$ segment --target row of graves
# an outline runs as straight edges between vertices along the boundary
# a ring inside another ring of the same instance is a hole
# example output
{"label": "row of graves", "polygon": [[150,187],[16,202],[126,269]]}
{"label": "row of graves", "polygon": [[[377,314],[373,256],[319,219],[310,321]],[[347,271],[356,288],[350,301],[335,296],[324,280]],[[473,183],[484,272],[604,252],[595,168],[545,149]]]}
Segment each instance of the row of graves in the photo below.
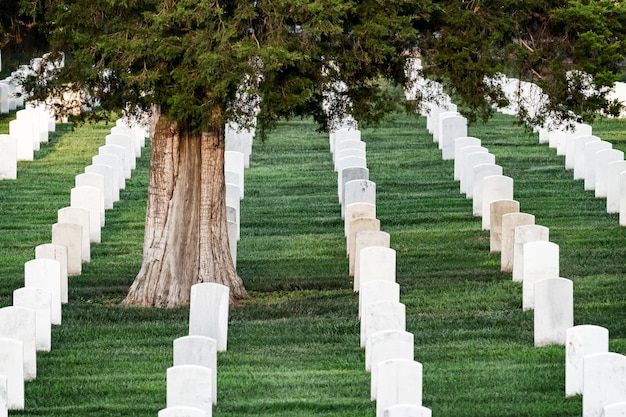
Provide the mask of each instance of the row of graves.
{"label": "row of graves", "polygon": [[[33,103],[28,101],[19,82],[25,74],[32,71],[25,66],[21,66],[8,77],[0,81],[0,114],[9,114],[15,110],[16,118],[9,123],[9,134],[0,134],[0,141],[0,180],[17,179],[17,161],[32,161],[34,157],[34,152],[40,150],[41,143],[48,143],[48,133],[55,131],[55,121],[52,112],[46,105]],[[31,65],[34,69],[41,65],[42,57],[31,60]]]}
{"label": "row of graves", "polygon": [[[173,366],[166,370],[166,408],[158,411],[158,417],[212,417],[212,406],[217,404],[217,353],[227,351],[228,320],[230,295],[228,287],[217,283],[198,283],[191,287],[189,322],[189,334],[173,340]],[[254,129],[243,128],[230,121],[226,126],[225,168],[227,217],[230,249],[233,261],[236,266],[237,250],[237,243],[240,237],[240,202],[244,195],[244,172],[249,166]]]}
{"label": "row of graves", "polygon": [[[414,335],[406,330],[406,306],[400,302],[400,287],[396,280],[396,251],[390,247],[390,234],[381,230],[380,220],[376,218],[376,183],[369,180],[369,170],[367,166],[366,143],[361,140],[361,134],[356,121],[348,115],[330,125],[329,145],[337,177],[337,196],[340,204],[346,242],[346,255],[349,260],[349,275],[353,280],[353,290],[359,293],[360,347],[365,349],[365,371],[370,373],[370,399],[376,402],[376,417],[431,417],[432,411],[422,405],[422,364],[414,359]],[[332,95],[328,95],[326,100],[332,100]]]}
{"label": "row of graves", "polygon": [[[101,243],[101,228],[105,226],[105,211],[113,208],[132,173],[145,142],[146,130],[140,126],[131,127],[123,120],[118,120],[105,139],[105,145],[101,146],[97,155],[92,157],[92,164],[85,167],[84,173],[75,176],[75,187],[70,190],[70,205],[57,211],[58,222],[51,226],[51,242],[38,245],[34,250],[34,258],[24,264],[24,287],[17,289],[13,292],[13,305],[0,309],[0,416],[8,416],[8,410],[24,410],[25,382],[35,380],[37,375],[37,352],[52,350],[51,326],[62,324],[62,305],[68,303],[68,277],[81,275],[82,265],[91,262],[91,245]],[[16,112],[17,119],[9,123],[11,132],[1,139],[11,138],[9,143],[28,144],[29,158],[19,160],[32,160],[32,151],[40,144],[46,142],[48,131],[54,131],[55,121],[42,106],[31,106],[26,102],[27,109]],[[33,129],[13,130],[13,125],[16,121]],[[2,142],[3,156],[6,142]]]}
{"label": "row of graves", "polygon": [[[514,199],[514,179],[503,174],[503,167],[495,163],[495,156],[481,144],[480,138],[467,137],[467,120],[458,113],[455,105],[448,99],[422,107],[423,115],[427,117],[427,127],[445,160],[454,160],[454,180],[458,181],[460,192],[472,201],[473,215],[482,217],[482,229],[490,231],[490,253],[499,253],[501,271],[511,273],[513,281],[520,282],[522,287],[522,309],[534,311],[534,345],[538,347],[549,345],[565,345],[565,396],[582,395],[583,417],[621,416],[626,414],[626,356],[608,351],[609,329],[593,325],[574,325],[573,302],[573,282],[559,275],[559,245],[549,240],[549,228],[535,223],[535,215],[520,211],[520,202]],[[585,189],[595,190],[596,196],[606,198],[609,186],[620,192],[620,178],[626,166],[621,151],[612,150],[610,144],[591,134],[591,126],[577,123],[573,129],[553,127],[539,130],[540,142],[557,149],[557,154],[565,156],[567,169],[574,169],[574,179],[585,179]],[[518,80],[510,80],[505,91],[519,95],[510,99],[514,103],[535,98],[537,87],[521,86]],[[416,85],[444,95],[441,86],[418,77]],[[504,113],[517,114],[513,108],[507,108]]]}

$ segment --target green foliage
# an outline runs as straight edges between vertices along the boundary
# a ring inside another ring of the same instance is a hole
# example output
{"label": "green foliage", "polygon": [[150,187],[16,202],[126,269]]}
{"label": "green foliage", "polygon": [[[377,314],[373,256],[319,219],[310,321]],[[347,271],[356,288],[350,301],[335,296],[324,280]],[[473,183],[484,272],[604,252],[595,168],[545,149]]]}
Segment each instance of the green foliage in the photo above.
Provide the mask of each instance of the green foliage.
{"label": "green foliage", "polygon": [[[387,105],[363,104],[362,101],[376,101],[381,95],[373,93],[378,86],[371,81],[383,78],[402,83],[404,79],[404,51],[415,42],[417,21],[427,13],[430,1],[395,0],[383,2],[374,0],[358,1],[296,1],[278,0],[241,1],[101,0],[51,0],[45,5],[50,41],[55,51],[65,53],[67,64],[58,74],[59,78],[37,86],[33,92],[37,98],[68,87],[87,91],[106,110],[145,108],[156,105],[166,114],[192,129],[204,129],[208,126],[221,126],[226,119],[245,119],[246,111],[232,104],[241,86],[247,83],[248,93],[262,96],[260,121],[263,126],[271,126],[278,118],[296,115],[313,115],[321,124],[325,123],[320,100],[322,90],[327,83],[340,78],[350,86],[349,94],[355,103],[355,115],[365,122],[380,119],[381,111],[369,112],[371,108],[384,109]],[[260,83],[252,82],[261,75]]]}
{"label": "green foliage", "polygon": [[623,69],[623,63],[626,50],[626,9],[623,3],[611,0],[549,1],[520,1],[516,0],[498,1],[473,1],[451,0],[438,2],[439,9],[428,32],[419,44],[424,60],[428,66],[426,74],[442,81],[466,108],[467,116],[473,121],[479,118],[484,120],[493,114],[491,104],[501,99],[499,89],[491,89],[484,85],[483,79],[499,72],[525,80],[536,82],[551,99],[543,117],[553,111],[553,117],[570,118],[573,113],[589,120],[594,118],[598,110],[610,108],[605,96],[607,86],[611,86]]}

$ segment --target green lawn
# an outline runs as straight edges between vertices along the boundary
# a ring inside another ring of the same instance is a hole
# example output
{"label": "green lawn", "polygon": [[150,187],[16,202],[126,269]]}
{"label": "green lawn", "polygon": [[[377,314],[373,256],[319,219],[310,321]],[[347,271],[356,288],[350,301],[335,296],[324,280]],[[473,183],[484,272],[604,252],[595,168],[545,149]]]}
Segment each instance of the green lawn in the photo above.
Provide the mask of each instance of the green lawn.
{"label": "green lawn", "polygon": [[[231,309],[228,350],[218,356],[218,402],[214,416],[375,416],[375,403],[369,400],[369,374],[364,371],[364,351],[359,347],[358,296],[352,292],[334,173],[326,134],[318,133],[308,119],[282,122],[265,143],[255,142],[241,208],[241,239],[238,249],[238,270],[254,299]],[[499,255],[489,254],[489,233],[481,230],[480,218],[472,216],[471,201],[458,193],[458,182],[453,181],[453,162],[443,161],[425,126],[425,119],[398,115],[393,123],[384,123],[378,130],[363,129],[371,180],[377,184],[377,215],[397,254],[397,279],[407,311],[407,330],[415,334],[415,359],[424,365],[424,403],[437,417],[580,416],[581,397],[564,399],[564,347],[533,348],[533,313],[521,311],[521,286],[500,270]],[[38,354],[38,379],[26,384],[26,409],[11,416],[155,416],[165,405],[165,374],[172,361],[172,340],[187,333],[188,309],[160,310],[120,307],[120,303],[141,264],[149,150],[145,149],[116,209],[108,211],[101,244],[92,246],[92,260],[81,276],[70,278],[70,303],[63,309],[63,325],[53,327],[53,351]],[[550,240],[560,245],[561,275],[574,281],[575,324],[595,324],[609,328],[611,351],[626,352],[626,289],[622,283],[625,272],[626,231],[619,226],[617,215],[605,214],[605,200],[597,199],[564,168],[564,158],[513,123],[512,118],[498,115],[487,124],[469,127],[469,134],[480,138],[515,182],[515,195],[523,211],[536,215],[536,223],[550,228]],[[12,291],[23,284],[23,263],[34,257],[34,246],[50,241],[50,227],[56,220],[56,210],[69,204],[69,193],[74,180],[102,144],[110,126],[60,126],[33,162],[19,163],[18,180],[0,182],[0,303],[10,306]],[[593,133],[626,151],[626,121],[598,121]],[[0,120],[0,134],[8,131],[8,116]]]}

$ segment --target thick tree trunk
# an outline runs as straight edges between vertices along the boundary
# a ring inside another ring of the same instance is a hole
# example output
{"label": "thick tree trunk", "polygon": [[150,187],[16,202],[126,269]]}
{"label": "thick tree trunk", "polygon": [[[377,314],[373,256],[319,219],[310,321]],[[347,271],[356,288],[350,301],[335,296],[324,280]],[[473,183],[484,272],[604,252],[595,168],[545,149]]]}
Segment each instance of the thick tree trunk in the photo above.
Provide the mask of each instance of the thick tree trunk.
{"label": "thick tree trunk", "polygon": [[175,307],[189,303],[191,285],[201,282],[217,282],[230,287],[231,300],[248,297],[242,281],[237,274],[230,254],[226,215],[224,167],[224,130],[220,129],[202,133],[192,133],[155,111],[153,118],[153,129],[148,202],[145,229],[143,264],[125,300],[124,304],[151,307]]}

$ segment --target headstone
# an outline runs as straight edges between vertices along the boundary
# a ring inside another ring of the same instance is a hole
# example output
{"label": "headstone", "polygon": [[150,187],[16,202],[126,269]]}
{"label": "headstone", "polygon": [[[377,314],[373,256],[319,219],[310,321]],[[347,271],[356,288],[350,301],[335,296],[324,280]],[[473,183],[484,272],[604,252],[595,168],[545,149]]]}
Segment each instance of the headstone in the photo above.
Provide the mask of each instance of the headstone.
{"label": "headstone", "polygon": [[591,135],[585,136],[579,136],[574,139],[574,180],[584,180],[585,176],[585,146],[589,143],[598,141],[602,140],[599,137]]}
{"label": "headstone", "polygon": [[515,228],[522,225],[529,225],[535,223],[535,216],[527,213],[510,213],[502,216],[502,237],[501,260],[501,271],[506,272],[513,272],[513,264]]}
{"label": "headstone", "polygon": [[626,401],[622,401],[606,405],[603,409],[603,417],[622,417],[626,416]]}
{"label": "headstone", "polygon": [[347,157],[343,157],[337,160],[335,164],[337,173],[337,183],[338,197],[341,198],[341,189],[342,185],[345,189],[345,183],[348,182],[342,180],[343,175],[343,171],[347,168],[360,168],[367,169],[367,161],[365,157],[359,156],[349,156]]}
{"label": "headstone", "polygon": [[24,266],[24,277],[25,287],[30,288],[42,288],[48,290],[51,298],[50,317],[52,324],[60,325],[62,320],[61,285],[61,265],[58,261],[50,259],[36,259],[25,262]]}
{"label": "headstone", "polygon": [[9,87],[8,85],[4,83],[0,83],[0,113],[4,114],[8,114],[10,110],[9,103]]}
{"label": "headstone", "polygon": [[170,407],[160,410],[157,417],[207,417],[207,413],[202,409],[194,407],[178,406]]}
{"label": "headstone", "polygon": [[355,237],[355,270],[353,287],[354,291],[359,291],[361,264],[360,266],[361,258],[361,250],[370,247],[382,247],[389,248],[390,244],[390,236],[387,232],[372,230],[363,230],[365,231],[358,232]]}
{"label": "headstone", "polygon": [[102,164],[93,164],[85,167],[85,173],[92,174],[98,174],[102,176],[104,180],[105,194],[105,209],[112,209],[115,202],[119,201],[119,189],[117,177],[114,174],[113,167]]}
{"label": "headstone", "polygon": [[619,222],[620,226],[626,226],[626,173],[622,173],[620,176],[620,201],[619,218]]}
{"label": "headstone", "polygon": [[23,307],[35,311],[36,323],[35,333],[36,341],[36,351],[51,351],[51,310],[52,306],[51,297],[51,292],[47,289],[32,287],[28,288],[24,287],[13,291],[13,305],[17,307]]}
{"label": "headstone", "polygon": [[120,185],[120,189],[125,189],[125,180],[131,178],[131,173],[130,162],[127,157],[126,150],[123,146],[109,144],[99,147],[99,155],[110,155],[115,156],[120,160],[119,165],[121,169],[119,176],[124,179],[124,183]]}
{"label": "headstone", "polygon": [[387,330],[379,332],[373,334],[368,340],[366,348],[366,371],[371,372],[371,400],[376,400],[377,396],[378,368],[379,363],[387,360],[398,359],[414,360],[414,335],[410,332],[394,330]]}
{"label": "headstone", "polygon": [[240,241],[240,213],[239,215],[240,209],[240,204],[236,204],[239,202],[235,202],[231,201],[227,201],[226,206],[227,218],[227,222],[233,222],[236,226],[236,233],[235,238],[236,236],[236,241]]}
{"label": "headstone", "polygon": [[[132,170],[136,168],[135,148],[134,141],[132,137],[127,135],[110,134],[105,137],[105,141],[106,145],[115,145],[123,147],[125,151],[127,168],[128,169]],[[126,170],[127,174],[126,179],[131,178]]]}
{"label": "headstone", "polygon": [[[240,181],[238,173],[231,171],[225,171],[225,182],[227,185],[230,184],[236,185],[239,188]],[[244,194],[242,190],[240,188],[240,199],[244,199]]]}
{"label": "headstone", "polygon": [[[455,180],[459,181],[459,188],[461,193],[465,193],[467,187],[465,186],[467,174],[467,165],[466,161],[469,155],[475,153],[488,153],[488,149],[485,147],[473,145],[471,146],[466,146],[461,148],[455,147],[455,157],[454,162]],[[463,140],[463,138],[461,138],[456,141]]]}
{"label": "headstone", "polygon": [[167,369],[167,386],[166,403],[168,408],[179,406],[195,407],[204,410],[207,416],[211,417],[212,413],[212,400],[211,396],[212,390],[213,373],[211,369],[202,366],[194,365],[182,365],[171,367]]}
{"label": "headstone", "polygon": [[229,303],[229,287],[215,283],[199,283],[191,287],[189,326],[189,335],[194,336],[196,335],[208,337],[216,340],[218,352],[227,351],[227,343]]}
{"label": "headstone", "polygon": [[483,212],[483,205],[482,201],[483,195],[483,179],[490,176],[502,176],[503,171],[501,166],[494,164],[482,164],[480,165],[474,166],[473,173],[473,178],[472,207],[474,216],[482,216]]}
{"label": "headstone", "polygon": [[398,405],[391,406],[385,409],[383,416],[386,417],[432,417],[432,410],[426,407],[422,406],[403,404],[396,404]]}
{"label": "headstone", "polygon": [[25,381],[36,380],[37,373],[36,350],[36,315],[35,311],[27,308],[12,306],[0,308],[0,338],[9,338],[19,340],[23,345],[23,376]]}
{"label": "headstone", "polygon": [[240,190],[245,190],[244,171],[245,169],[244,156],[242,153],[234,151],[224,151],[224,171],[231,171],[237,173],[239,176],[239,182]]}
{"label": "headstone", "polygon": [[8,380],[7,376],[0,374],[0,417],[8,417]]}
{"label": "headstone", "polygon": [[114,201],[119,201],[119,190],[125,189],[125,178],[123,162],[117,155],[111,154],[100,154],[92,157],[92,165],[106,165],[111,167],[113,172],[112,181],[117,184],[115,188],[118,192],[114,192]]}
{"label": "headstone", "polygon": [[234,267],[237,268],[237,240],[238,242],[237,236],[239,232],[239,228],[237,223],[228,219],[227,224],[229,240],[229,246],[230,252]]}
{"label": "headstone", "polygon": [[83,208],[89,211],[89,230],[90,242],[95,243],[101,243],[101,227],[105,225],[102,224],[101,213],[104,206],[104,201],[101,190],[95,187],[82,186],[72,188],[71,191],[70,206],[73,207]]}
{"label": "headstone", "polygon": [[585,171],[584,184],[584,190],[595,190],[596,182],[596,163],[597,153],[603,150],[612,149],[612,143],[600,140],[602,141],[591,142],[585,145],[584,156],[584,167]]}
{"label": "headstone", "polygon": [[81,259],[82,263],[89,263],[91,259],[90,255],[91,253],[91,242],[89,230],[90,230],[90,213],[87,209],[80,207],[66,207],[58,210],[57,215],[58,223],[68,223],[77,225],[81,227]]}
{"label": "headstone", "polygon": [[455,148],[454,171],[454,180],[459,180],[461,175],[460,164],[461,149],[474,146],[481,147],[481,140],[477,138],[473,137],[461,137],[456,139],[455,140]]}
{"label": "headstone", "polygon": [[73,276],[80,275],[82,271],[82,227],[76,224],[64,223],[57,223],[52,225],[52,244],[64,246],[67,248],[67,266],[68,276]]}
{"label": "headstone", "polygon": [[374,182],[367,180],[353,180],[345,183],[344,190],[344,198],[342,208],[342,219],[345,219],[345,207],[354,203],[363,203],[376,204],[376,185]]}
{"label": "headstone", "polygon": [[9,135],[17,139],[17,161],[32,161],[34,158],[34,152],[35,148],[34,143],[34,126],[26,120],[18,120],[16,119],[9,122]]}
{"label": "headstone", "polygon": [[344,233],[346,238],[350,235],[349,226],[351,221],[357,218],[376,218],[376,205],[369,203],[354,203],[346,206],[346,212],[344,222]]}
{"label": "headstone", "polygon": [[461,182],[460,189],[463,194],[464,192],[469,200],[473,197],[473,170],[475,166],[486,164],[495,164],[495,156],[490,153],[479,151],[467,155],[464,161],[464,172],[461,177]]}
{"label": "headstone", "polygon": [[482,230],[490,230],[490,209],[492,201],[503,200],[513,200],[513,179],[506,176],[491,176],[483,178],[482,205],[483,210],[482,217]]}
{"label": "headstone", "polygon": [[566,330],[565,379],[565,392],[566,396],[574,396],[582,393],[583,389],[583,358],[590,354],[609,352],[609,330],[603,327],[592,325],[580,325],[574,326]]}
{"label": "headstone", "polygon": [[334,131],[329,134],[329,141],[331,154],[335,152],[335,144],[340,141],[347,140],[361,140],[361,131],[357,129],[353,128],[345,128],[339,129]]}
{"label": "headstone", "polygon": [[376,407],[376,417],[383,417],[385,410],[394,405],[402,404],[420,406],[422,405],[422,364],[418,362],[404,359],[392,359],[378,363],[378,384]]}
{"label": "headstone", "polygon": [[40,129],[40,113],[34,109],[29,107],[25,108],[16,112],[16,120],[23,122],[28,125],[23,133],[30,132],[30,136],[33,143],[33,149],[36,151],[40,150],[40,144],[42,140]]}
{"label": "headstone", "polygon": [[374,333],[385,330],[400,330],[405,331],[406,318],[405,307],[402,303],[390,301],[377,301],[363,306],[363,313],[361,319],[361,329],[360,333],[361,337],[360,346],[364,348],[366,346],[368,338]]}
{"label": "headstone", "polygon": [[514,200],[496,200],[491,203],[490,210],[490,217],[491,221],[490,228],[490,253],[501,253],[502,243],[502,217],[506,214],[519,212],[519,202]]}
{"label": "headstone", "polygon": [[61,267],[61,303],[68,303],[68,261],[67,248],[66,246],[51,244],[44,244],[38,245],[35,249],[35,259],[50,259],[58,261]]}
{"label": "headstone", "polygon": [[549,147],[557,150],[557,155],[563,155],[563,148],[561,144],[566,142],[565,141],[565,132],[561,130],[555,130],[550,133],[549,142]]}
{"label": "headstone", "polygon": [[552,242],[536,241],[525,244],[523,249],[524,253],[523,262],[523,275],[522,279],[523,287],[523,310],[530,310],[534,308],[535,290],[534,286],[537,281],[549,278],[559,278],[559,246]]}
{"label": "headstone", "polygon": [[350,149],[351,150],[355,150],[360,152],[354,154],[357,155],[362,153],[365,154],[366,152],[366,143],[360,140],[343,140],[335,143],[335,152],[331,155],[333,155],[333,161],[335,162],[343,156],[349,156],[347,155],[342,155],[343,151]]}
{"label": "headstone", "polygon": [[6,376],[7,380],[7,405],[9,410],[20,410],[24,409],[24,343],[14,338],[0,337],[0,375]]}
{"label": "headstone", "polygon": [[16,137],[6,134],[0,134],[0,149],[3,149],[0,153],[0,180],[11,179],[17,179],[17,155],[18,141]]}
{"label": "headstone", "polygon": [[527,243],[537,241],[549,241],[549,228],[539,225],[529,224],[531,225],[522,225],[515,227],[514,238],[513,268],[512,279],[517,282],[522,282],[523,274],[523,269],[524,245]]}
{"label": "headstone", "polygon": [[442,158],[445,160],[449,160],[454,159],[454,141],[458,138],[467,136],[467,119],[461,116],[451,116],[440,119],[440,142],[442,153]]}
{"label": "headstone", "polygon": [[137,130],[129,126],[124,125],[123,123],[119,124],[116,120],[116,126],[112,127],[110,131],[111,135],[123,135],[131,137],[131,143],[134,149],[134,157],[137,158],[141,156],[141,140],[140,136],[142,136]]}
{"label": "headstone", "polygon": [[384,301],[400,302],[400,288],[399,284],[391,280],[373,280],[371,281],[361,283],[359,290],[359,319],[361,319],[364,308],[364,306],[375,302]]}
{"label": "headstone", "polygon": [[76,175],[75,180],[75,187],[88,186],[96,187],[101,190],[103,198],[103,204],[101,212],[101,222],[104,226],[105,213],[105,209],[113,208],[113,203],[111,191],[111,188],[105,186],[105,179],[103,175],[96,173],[85,173]]}
{"label": "headstone", "polygon": [[349,257],[349,276],[354,276],[355,271],[356,247],[356,236],[359,232],[367,230],[378,231],[380,230],[380,222],[378,219],[364,218],[358,218],[353,220],[350,224],[350,234],[348,237],[348,244],[347,249]]}
{"label": "headstone", "polygon": [[573,283],[571,280],[562,278],[549,278],[535,282],[534,319],[534,343],[536,347],[551,345],[551,344],[562,345],[566,345],[566,330],[574,325],[573,300]]}
{"label": "headstone", "polygon": [[626,161],[618,161],[610,162],[607,167],[607,180],[606,207],[607,213],[619,213],[620,209],[620,196],[621,178],[621,174],[626,171]]}
{"label": "headstone", "polygon": [[[390,281],[395,282],[396,278],[396,250],[382,246],[370,246],[362,249],[360,255],[360,276],[359,283],[360,285],[367,282],[378,280]],[[357,291],[361,288],[356,288],[355,291]]]}
{"label": "headstone", "polygon": [[576,138],[583,136],[592,136],[592,127],[586,124],[576,123],[573,129],[566,132],[566,141],[565,164],[565,169],[575,169],[576,142]]}
{"label": "headstone", "polygon": [[624,155],[623,151],[612,149],[609,149],[597,152],[596,156],[595,189],[595,197],[601,197],[606,198],[608,185],[608,167],[609,163],[617,161],[624,161]]}
{"label": "headstone", "polygon": [[626,356],[616,353],[608,352],[606,353],[598,353],[585,356],[583,360],[583,376],[582,413],[583,417],[602,417],[604,407],[617,402],[626,401]]}
{"label": "headstone", "polygon": [[344,197],[345,193],[345,184],[348,182],[358,180],[369,180],[369,172],[368,168],[351,166],[342,169],[338,176],[338,193],[339,203],[343,204]]}
{"label": "headstone", "polygon": [[451,103],[445,103],[441,104],[436,104],[430,107],[430,112],[427,117],[427,128],[429,132],[433,135],[433,142],[438,143],[439,141],[439,135],[440,125],[439,127],[440,117],[441,113],[449,112],[453,112],[458,114],[457,110],[457,106]]}
{"label": "headstone", "polygon": [[173,345],[173,366],[188,365],[195,365],[207,367],[212,370],[212,398],[213,404],[217,404],[217,342],[211,338],[203,336],[184,336],[174,340]]}

